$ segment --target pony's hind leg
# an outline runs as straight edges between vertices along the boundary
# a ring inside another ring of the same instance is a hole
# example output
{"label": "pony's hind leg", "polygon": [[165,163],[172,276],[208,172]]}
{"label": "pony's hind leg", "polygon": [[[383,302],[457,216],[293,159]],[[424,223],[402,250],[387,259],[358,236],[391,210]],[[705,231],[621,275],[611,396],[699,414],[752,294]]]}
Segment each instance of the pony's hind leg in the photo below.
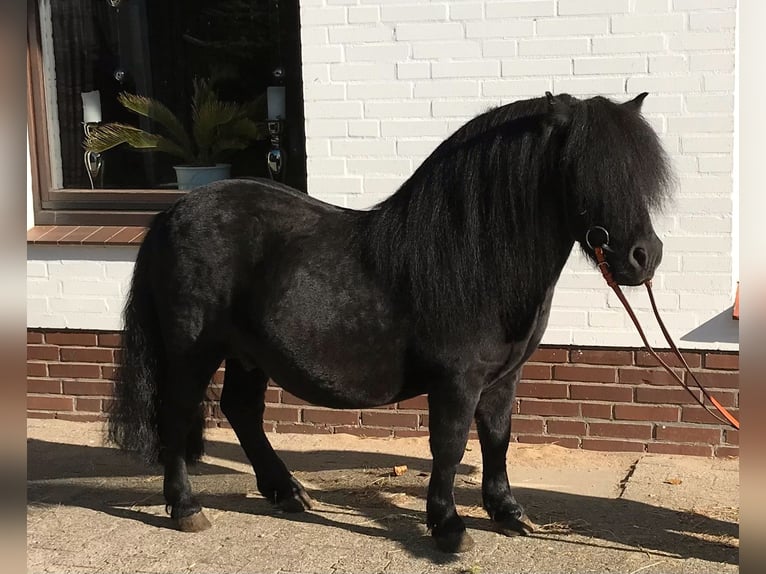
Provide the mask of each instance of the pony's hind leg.
{"label": "pony's hind leg", "polygon": [[167,378],[162,388],[158,411],[158,427],[160,443],[160,461],[164,467],[163,493],[172,518],[180,530],[190,532],[205,530],[211,526],[192,492],[187,470],[187,464],[196,462],[202,453],[203,415],[201,405],[207,385],[220,362],[218,358],[197,356],[194,360],[186,357],[168,361]]}
{"label": "pony's hind leg", "polygon": [[519,379],[519,371],[508,375],[482,394],[476,409],[475,418],[481,447],[483,464],[482,479],[482,490],[483,506],[500,531],[506,535],[527,534],[534,531],[536,527],[529,519],[521,506],[516,501],[512,493],[506,470],[506,460],[510,437],[511,414],[516,385]]}
{"label": "pony's hind leg", "polygon": [[288,512],[298,512],[312,508],[312,501],[298,480],[294,478],[273,449],[263,429],[263,418],[265,406],[265,394],[268,378],[259,368],[247,370],[237,359],[227,359],[226,363],[223,392],[221,398],[221,409],[229,421],[254,469],[258,489],[264,497]]}

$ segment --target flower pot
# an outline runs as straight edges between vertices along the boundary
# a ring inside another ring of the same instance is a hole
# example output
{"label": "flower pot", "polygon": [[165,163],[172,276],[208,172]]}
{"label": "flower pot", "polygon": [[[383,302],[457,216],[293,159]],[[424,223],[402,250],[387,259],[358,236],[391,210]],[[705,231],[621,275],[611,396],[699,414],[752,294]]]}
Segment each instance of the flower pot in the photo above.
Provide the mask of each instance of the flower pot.
{"label": "flower pot", "polygon": [[229,178],[231,170],[231,164],[217,164],[213,166],[173,166],[176,172],[178,187],[179,190],[187,190],[202,186],[213,182]]}

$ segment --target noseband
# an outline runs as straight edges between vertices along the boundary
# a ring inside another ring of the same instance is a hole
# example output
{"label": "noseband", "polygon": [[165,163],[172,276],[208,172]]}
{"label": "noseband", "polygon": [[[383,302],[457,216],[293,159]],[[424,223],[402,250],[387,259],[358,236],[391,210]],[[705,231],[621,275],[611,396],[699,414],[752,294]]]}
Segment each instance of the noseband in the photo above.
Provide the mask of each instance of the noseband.
{"label": "noseband", "polygon": [[660,316],[654,297],[652,289],[651,279],[644,281],[656,320],[665,338],[673,352],[702,393],[726,420],[722,419],[711,410],[704,402],[673,370],[652,348],[635,314],[617,282],[613,278],[603,250],[608,249],[609,239],[609,232],[602,226],[591,226],[585,234],[585,243],[594,251],[599,268],[608,285],[612,288],[622,303],[635,326],[647,350],[672,377],[685,389],[690,393],[697,403],[720,422],[729,424],[736,429],[740,428],[739,421],[720,404],[701,384],[672,339]]}

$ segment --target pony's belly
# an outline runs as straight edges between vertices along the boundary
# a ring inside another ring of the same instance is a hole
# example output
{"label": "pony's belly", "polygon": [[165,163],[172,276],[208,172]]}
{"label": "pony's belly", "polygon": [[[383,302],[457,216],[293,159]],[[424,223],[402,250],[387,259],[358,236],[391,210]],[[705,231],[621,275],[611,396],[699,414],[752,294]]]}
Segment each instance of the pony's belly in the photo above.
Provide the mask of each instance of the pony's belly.
{"label": "pony's belly", "polygon": [[288,379],[283,382],[276,381],[284,390],[301,399],[313,405],[332,408],[345,409],[369,408],[378,407],[396,402],[398,394],[391,394],[391,390],[370,392],[370,388],[363,384],[348,384],[343,381],[332,381],[316,379]]}
{"label": "pony's belly", "polygon": [[299,304],[276,316],[266,316],[258,332],[251,335],[239,354],[248,356],[248,362],[258,366],[275,382],[290,393],[313,404],[337,408],[359,408],[384,405],[393,402],[417,383],[405,370],[405,346],[402,335],[379,320],[372,320],[369,313],[356,313],[339,307],[331,310],[315,308],[312,312]]}
{"label": "pony's belly", "polygon": [[400,367],[400,362],[395,356],[374,357],[372,349],[362,356],[337,348],[332,354],[305,347],[289,350],[283,348],[279,349],[271,348],[267,350],[267,358],[261,352],[258,361],[260,367],[281,387],[292,394],[312,404],[335,408],[361,408],[379,406],[395,402],[408,388],[407,382]]}
{"label": "pony's belly", "polygon": [[277,383],[291,393],[311,403],[332,407],[356,408],[382,405],[394,401],[409,384],[405,369],[407,327],[390,307],[387,294],[378,289],[361,270],[359,262],[349,253],[339,253],[339,247],[330,245],[302,245],[301,249],[273,263],[266,278],[271,289],[266,296],[255,300],[251,322],[245,328],[253,338],[249,351],[256,354],[254,361]]}

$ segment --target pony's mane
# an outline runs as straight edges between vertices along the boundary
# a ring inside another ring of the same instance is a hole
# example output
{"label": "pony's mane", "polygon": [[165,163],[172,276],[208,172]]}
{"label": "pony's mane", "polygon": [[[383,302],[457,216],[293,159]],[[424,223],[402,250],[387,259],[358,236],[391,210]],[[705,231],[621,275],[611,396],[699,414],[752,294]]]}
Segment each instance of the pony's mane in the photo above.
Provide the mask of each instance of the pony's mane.
{"label": "pony's mane", "polygon": [[[576,214],[612,205],[627,220],[642,208],[659,206],[669,174],[665,157],[655,134],[638,113],[620,110],[618,105],[602,97],[581,101],[562,93],[556,100],[562,109],[552,109],[547,98],[529,99],[494,108],[471,120],[438,146],[396,193],[372,209],[365,218],[360,239],[365,259],[377,275],[393,289],[398,301],[432,332],[471,327],[487,319],[482,313],[499,313],[511,337],[527,328],[549,288],[555,283],[577,236]],[[604,169],[612,174],[604,191]],[[575,177],[576,188],[566,184],[565,179]],[[637,196],[625,197],[637,188]]]}

